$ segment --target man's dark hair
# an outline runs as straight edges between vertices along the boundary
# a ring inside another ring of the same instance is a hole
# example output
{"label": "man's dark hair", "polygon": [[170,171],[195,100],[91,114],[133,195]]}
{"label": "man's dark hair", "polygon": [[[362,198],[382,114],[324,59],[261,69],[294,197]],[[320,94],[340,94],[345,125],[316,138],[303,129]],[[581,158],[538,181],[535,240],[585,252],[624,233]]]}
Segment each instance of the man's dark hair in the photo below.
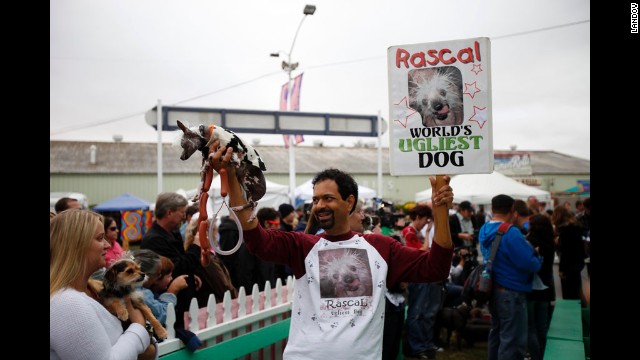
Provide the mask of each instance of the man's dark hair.
{"label": "man's dark hair", "polygon": [[338,187],[338,190],[343,200],[345,200],[351,195],[355,196],[354,203],[349,213],[350,214],[355,210],[358,200],[358,186],[354,179],[347,173],[334,168],[330,168],[322,171],[316,175],[312,181],[313,185],[321,181],[329,179],[335,181]]}
{"label": "man's dark hair", "polygon": [[532,215],[528,206],[526,202],[522,200],[515,200],[513,204],[513,211],[515,211],[519,216],[526,217]]}
{"label": "man's dark hair", "polygon": [[199,204],[197,203],[195,203],[187,207],[186,211],[186,215],[187,217],[192,216],[196,213],[199,212]]}
{"label": "man's dark hair", "polygon": [[429,219],[433,219],[432,209],[425,205],[417,205],[410,210],[408,214],[411,220],[412,221],[416,220],[417,217],[425,217]]}
{"label": "man's dark hair", "polygon": [[280,213],[281,218],[285,218],[295,211],[295,209],[291,204],[287,203],[283,203],[279,205],[278,209],[279,215]]}
{"label": "man's dark hair", "polygon": [[474,210],[470,202],[468,201],[462,201],[458,206],[458,210],[467,210],[473,212],[474,212]]}
{"label": "man's dark hair", "polygon": [[270,207],[265,207],[260,209],[259,209],[257,213],[257,217],[260,224],[260,225],[264,227],[266,225],[264,225],[267,220],[271,220],[272,221],[279,217],[280,217],[280,213],[275,209]]}
{"label": "man's dark hair", "polygon": [[495,196],[491,199],[492,212],[498,214],[509,214],[511,211],[515,200],[511,197],[507,195],[502,194]]}
{"label": "man's dark hair", "polygon": [[536,214],[530,218],[529,224],[529,232],[533,237],[537,237],[539,241],[546,239],[553,242],[554,234],[553,227],[551,222],[550,217],[540,214]]}
{"label": "man's dark hair", "polygon": [[78,202],[78,200],[73,198],[67,197],[61,197],[56,203],[54,207],[56,213],[59,213],[70,208],[71,207],[67,204],[70,202]]}

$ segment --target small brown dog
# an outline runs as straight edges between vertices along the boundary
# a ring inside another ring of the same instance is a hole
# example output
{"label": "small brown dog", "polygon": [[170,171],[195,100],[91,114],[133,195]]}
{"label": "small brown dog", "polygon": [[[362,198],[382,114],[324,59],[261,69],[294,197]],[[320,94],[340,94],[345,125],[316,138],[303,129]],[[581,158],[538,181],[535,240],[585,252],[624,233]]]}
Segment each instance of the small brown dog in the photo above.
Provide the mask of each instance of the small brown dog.
{"label": "small brown dog", "polygon": [[131,259],[127,258],[123,258],[116,261],[110,266],[105,274],[103,281],[103,287],[99,294],[103,305],[113,314],[123,321],[128,320],[129,316],[125,303],[125,297],[130,297],[133,306],[141,311],[143,315],[151,324],[157,337],[163,340],[167,338],[168,334],[166,330],[160,323],[153,314],[150,308],[145,304],[142,292],[136,289],[142,286],[146,279],[146,275],[142,272],[139,265]]}

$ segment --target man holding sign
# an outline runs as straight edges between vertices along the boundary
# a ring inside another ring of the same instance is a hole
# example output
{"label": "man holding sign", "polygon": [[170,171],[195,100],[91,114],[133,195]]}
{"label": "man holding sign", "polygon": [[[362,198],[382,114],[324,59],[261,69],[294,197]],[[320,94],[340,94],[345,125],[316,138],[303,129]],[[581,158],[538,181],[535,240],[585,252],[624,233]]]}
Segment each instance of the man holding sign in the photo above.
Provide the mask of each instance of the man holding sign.
{"label": "man holding sign", "polygon": [[[440,42],[394,46],[388,48],[389,105],[390,113],[390,172],[392,176],[476,173],[491,173],[493,169],[493,145],[492,140],[490,62],[490,43],[488,37]],[[453,241],[458,245],[472,245],[473,226],[467,234],[455,215],[449,229],[454,236]],[[430,342],[430,336],[423,336],[423,341],[409,341],[410,346],[419,358],[435,358],[435,351],[423,352]],[[471,209],[469,202],[463,202],[460,212]],[[425,317],[420,314],[415,314],[414,321]],[[439,227],[436,221],[436,232]]]}
{"label": "man holding sign", "polygon": [[[327,169],[316,175],[313,181],[314,186],[312,215],[325,231],[318,235],[295,232],[284,232],[276,229],[264,230],[256,221],[248,222],[252,209],[244,209],[237,213],[248,250],[264,260],[289,265],[292,269],[296,280],[288,342],[283,355],[284,359],[330,359],[381,358],[385,303],[385,289],[399,282],[438,282],[447,278],[452,258],[452,245],[449,231],[447,213],[454,197],[447,175],[430,178],[433,190],[432,195],[436,225],[436,232],[431,250],[425,251],[406,247],[392,238],[377,234],[359,234],[350,230],[349,215],[355,209],[358,198],[358,186],[350,175],[336,169]],[[247,202],[235,175],[236,168],[229,165],[231,149],[220,148],[211,158],[212,167],[219,172],[222,167],[228,172],[229,206],[241,206]],[[212,148],[219,146],[214,142]]]}

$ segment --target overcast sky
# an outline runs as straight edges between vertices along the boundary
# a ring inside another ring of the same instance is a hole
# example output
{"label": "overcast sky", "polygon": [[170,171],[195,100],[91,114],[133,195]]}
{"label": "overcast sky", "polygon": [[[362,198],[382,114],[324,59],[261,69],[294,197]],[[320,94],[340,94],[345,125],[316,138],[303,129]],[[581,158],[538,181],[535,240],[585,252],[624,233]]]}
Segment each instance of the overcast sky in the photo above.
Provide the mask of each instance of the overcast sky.
{"label": "overcast sky", "polygon": [[[590,160],[590,3],[584,0],[398,1],[365,0],[334,1],[326,0],[215,1],[123,0],[51,0],[50,5],[50,140],[111,141],[114,134],[121,134],[126,142],[156,142],[158,133],[144,121],[144,113],[162,100],[163,105],[260,110],[278,110],[281,85],[289,79],[279,65],[284,58],[273,58],[268,54],[281,50],[288,52],[307,3],[317,5],[316,13],[303,21],[291,58],[300,64],[294,76],[304,71],[299,110],[313,112],[375,115],[380,111],[383,118],[389,119],[389,107],[386,51],[391,46],[480,37],[491,38],[491,59],[494,150],[507,150],[514,144],[518,150],[552,150]],[[352,146],[359,138],[323,137],[324,144]],[[242,134],[247,140],[260,137],[263,144],[282,144],[281,136]],[[311,145],[316,136],[307,136],[303,145]],[[163,141],[171,142],[174,135],[166,132]],[[367,142],[374,142],[376,138],[363,138]]]}

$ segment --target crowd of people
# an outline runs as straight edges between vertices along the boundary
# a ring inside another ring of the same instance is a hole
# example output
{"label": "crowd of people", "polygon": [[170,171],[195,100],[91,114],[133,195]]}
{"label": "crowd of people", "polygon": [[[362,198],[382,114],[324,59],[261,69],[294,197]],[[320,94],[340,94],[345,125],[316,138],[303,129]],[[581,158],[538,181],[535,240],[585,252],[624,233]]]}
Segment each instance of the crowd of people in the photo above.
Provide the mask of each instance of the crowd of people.
{"label": "crowd of people", "polygon": [[[490,211],[463,200],[453,209],[453,191],[447,181],[438,189],[432,177],[433,200],[418,204],[406,214],[390,207],[366,208],[358,197],[357,184],[348,173],[330,168],[315,175],[313,203],[296,207],[284,203],[277,208],[261,207],[254,222],[250,220],[252,208],[237,212],[241,228],[233,220],[222,218],[215,231],[223,250],[234,248],[242,231],[245,243],[232,255],[210,254],[212,260],[206,266],[201,263],[201,244],[197,230],[198,209],[178,193],[162,193],[157,196],[153,224],[143,237],[139,250],[127,254],[117,241],[119,230],[115,219],[82,209],[73,199],[63,198],[50,215],[50,359],[102,358],[157,359],[156,339],[146,328],[142,313],[126,300],[129,320],[124,323],[100,304],[100,293],[86,284],[105,275],[103,271],[125,254],[138,262],[147,277],[143,285],[144,299],[160,322],[165,323],[168,303],[176,308],[175,334],[193,351],[202,344],[196,335],[184,328],[184,314],[194,297],[202,308],[212,293],[219,302],[228,289],[235,298],[241,286],[249,293],[293,276],[297,295],[293,304],[291,327],[284,357],[289,359],[356,358],[371,354],[371,358],[397,359],[405,333],[404,354],[417,359],[435,359],[447,344],[440,336],[440,317],[443,309],[474,305],[465,303],[461,293],[467,276],[482,261],[487,258],[500,223],[513,224],[502,238],[493,262],[494,292],[482,315],[491,319],[487,338],[489,359],[542,359],[553,302],[556,298],[553,274],[553,258],[558,254],[562,299],[583,299],[581,271],[586,264],[590,276],[590,199],[576,203],[576,212],[564,204],[549,211],[532,197],[526,202],[501,194],[492,199]],[[223,167],[229,172],[229,206],[244,205],[245,201],[229,161],[230,153],[221,149],[213,155],[212,163],[217,172]]]}

